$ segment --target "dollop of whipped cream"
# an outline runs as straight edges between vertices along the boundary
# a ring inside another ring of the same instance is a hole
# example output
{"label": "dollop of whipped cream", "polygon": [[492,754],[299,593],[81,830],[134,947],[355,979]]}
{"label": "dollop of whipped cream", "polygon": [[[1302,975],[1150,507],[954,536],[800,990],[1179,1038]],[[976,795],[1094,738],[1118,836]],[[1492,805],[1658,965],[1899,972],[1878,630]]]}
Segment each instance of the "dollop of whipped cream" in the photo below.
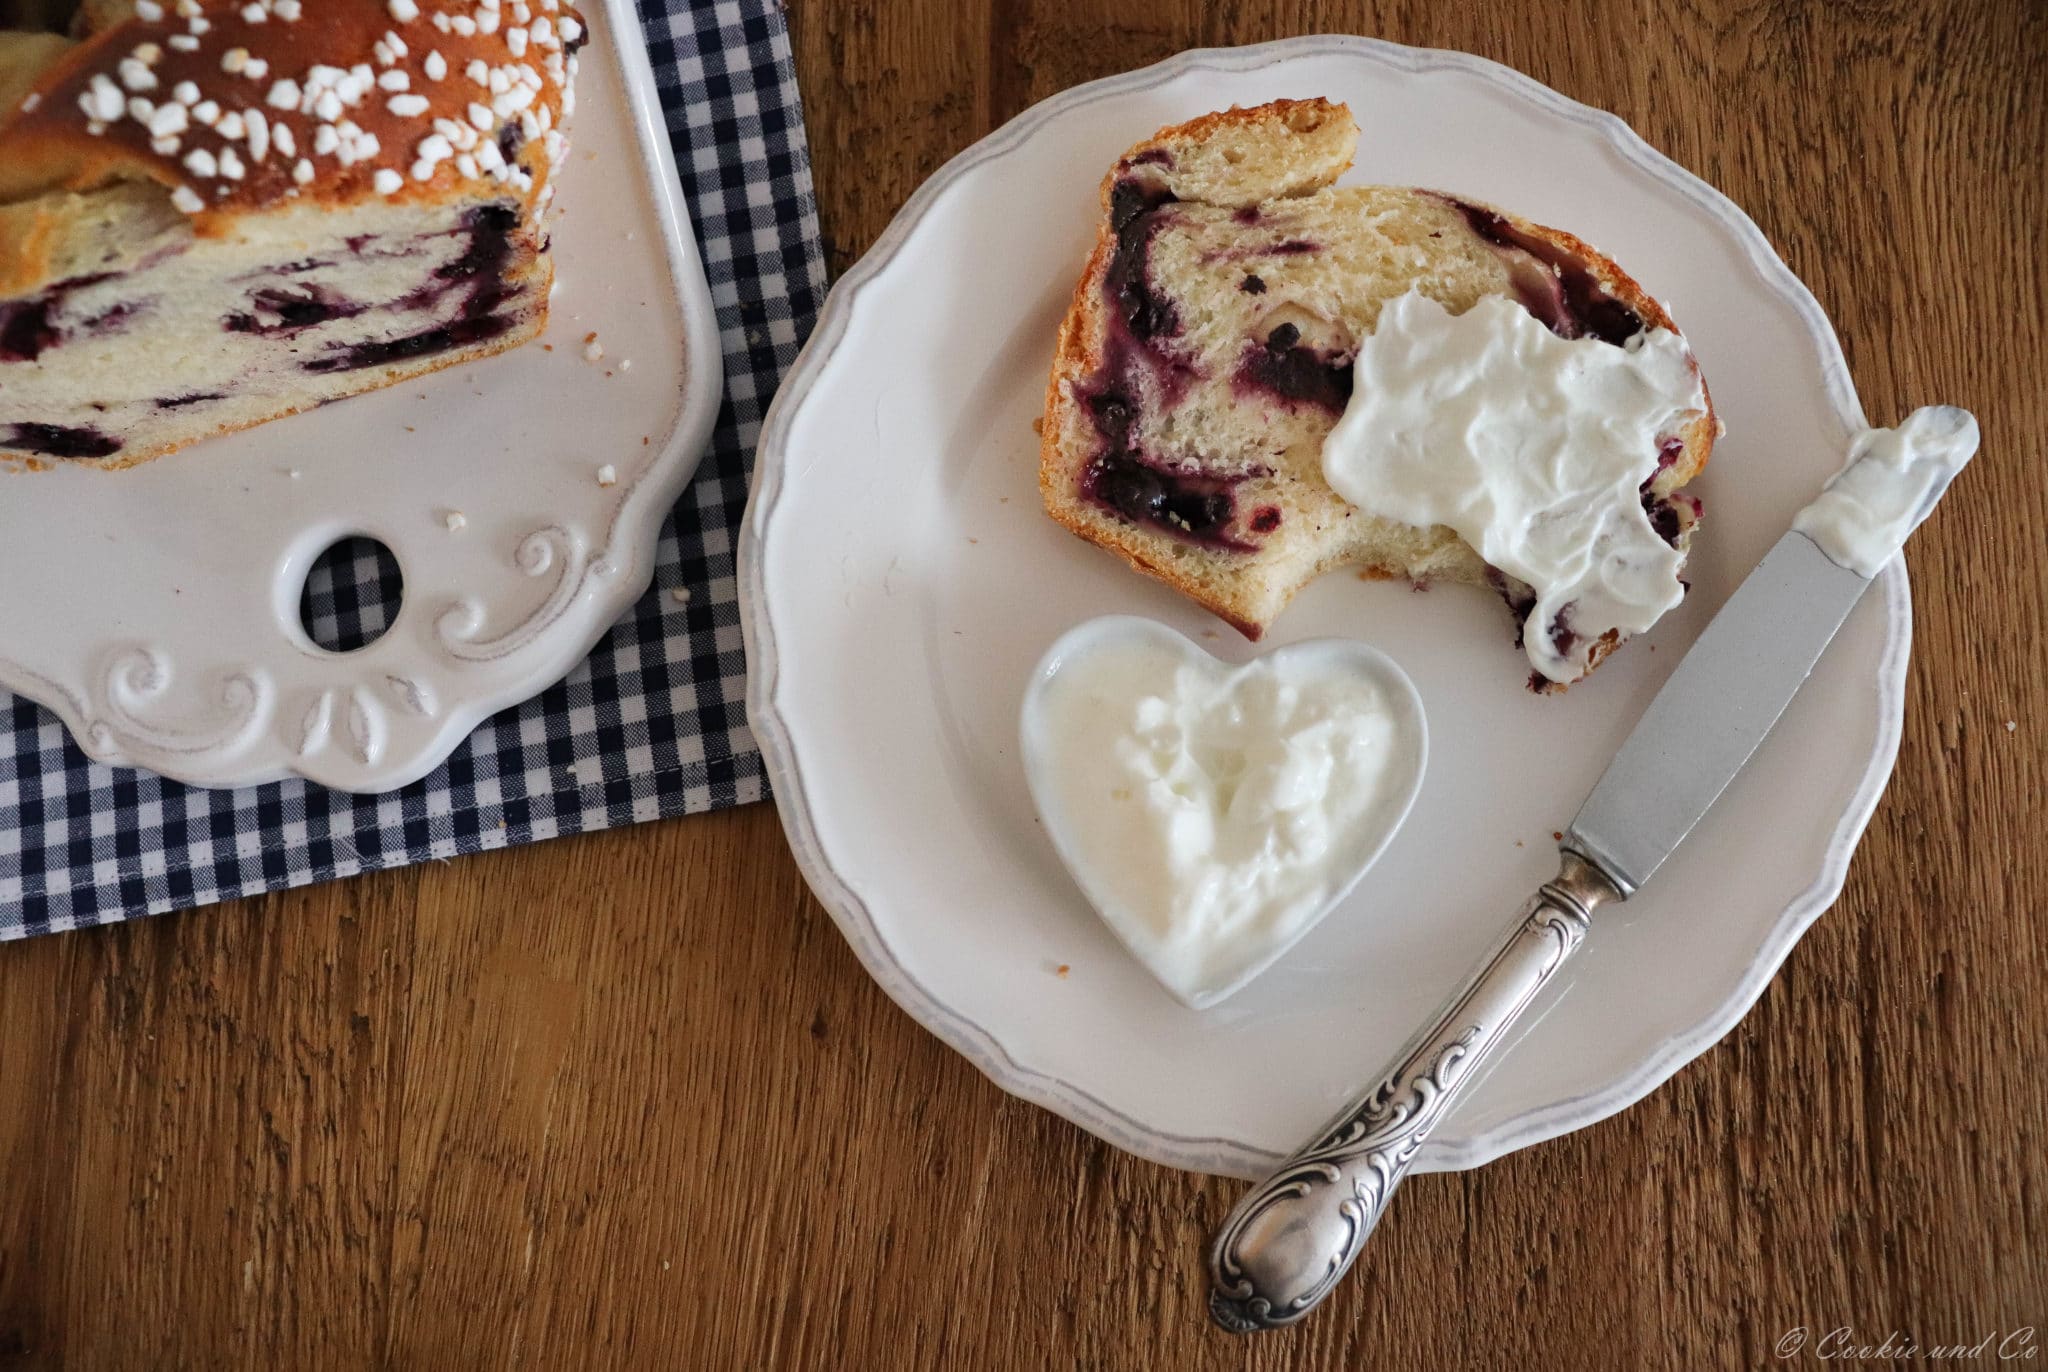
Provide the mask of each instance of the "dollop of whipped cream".
{"label": "dollop of whipped cream", "polygon": [[1681,554],[1658,535],[1642,505],[1640,490],[1657,470],[1660,440],[1707,407],[1703,384],[1683,340],[1671,329],[1647,329],[1619,347],[1598,339],[1560,339],[1520,305],[1503,296],[1488,296],[1459,316],[1414,289],[1383,307],[1375,331],[1357,349],[1352,399],[1322,448],[1323,475],[1338,495],[1372,514],[1415,526],[1448,525],[1489,564],[1528,585],[1537,597],[1522,634],[1534,670],[1553,682],[1570,683],[1588,670],[1592,646],[1608,632],[1641,633],[1682,600]]}
{"label": "dollop of whipped cream", "polygon": [[1302,644],[1234,669],[1174,641],[1163,631],[1095,637],[1067,654],[1027,704],[1024,740],[1041,814],[1092,904],[1152,973],[1185,1002],[1200,1009],[1235,990],[1311,927],[1362,872],[1400,821],[1419,781],[1423,743],[1419,713],[1402,704],[1349,644]]}
{"label": "dollop of whipped cream", "polygon": [[1979,446],[1981,429],[1970,412],[1946,405],[1917,409],[1896,429],[1868,429],[1852,441],[1846,465],[1825,485],[1821,495],[1798,513],[1793,525],[1839,565],[1869,579],[1898,552]]}

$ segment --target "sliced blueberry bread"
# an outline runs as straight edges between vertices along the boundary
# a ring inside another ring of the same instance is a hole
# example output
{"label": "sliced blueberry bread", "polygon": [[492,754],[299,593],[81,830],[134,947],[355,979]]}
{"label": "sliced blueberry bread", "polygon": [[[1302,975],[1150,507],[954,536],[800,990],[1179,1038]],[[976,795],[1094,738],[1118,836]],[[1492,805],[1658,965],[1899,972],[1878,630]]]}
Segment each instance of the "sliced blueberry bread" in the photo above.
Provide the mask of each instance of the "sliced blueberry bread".
{"label": "sliced blueberry bread", "polygon": [[[1375,577],[1488,584],[1524,616],[1534,599],[1529,587],[1492,567],[1446,526],[1411,526],[1371,515],[1339,497],[1322,476],[1321,447],[1351,398],[1353,356],[1387,304],[1414,290],[1459,315],[1490,294],[1515,299],[1555,335],[1621,345],[1649,328],[1676,329],[1665,310],[1609,259],[1571,235],[1431,190],[1332,184],[1349,166],[1359,133],[1345,106],[1305,99],[1221,112],[1162,130],[1121,157],[1101,186],[1103,222],[1058,337],[1042,426],[1041,487],[1047,511],[1064,526],[1180,590],[1257,640],[1299,588],[1324,571],[1348,565]],[[1644,515],[1667,543],[1682,550],[1699,515],[1699,503],[1679,490],[1706,463],[1718,426],[1702,390],[1703,409],[1680,422],[1645,459],[1657,465],[1640,492]],[[1611,634],[1579,656],[1589,669],[1619,641]]]}
{"label": "sliced blueberry bread", "polygon": [[75,44],[46,33],[0,33],[0,459],[125,467],[190,443],[516,346],[544,328],[552,269],[540,216],[553,194],[583,23],[558,0],[88,0],[70,27],[86,35]]}

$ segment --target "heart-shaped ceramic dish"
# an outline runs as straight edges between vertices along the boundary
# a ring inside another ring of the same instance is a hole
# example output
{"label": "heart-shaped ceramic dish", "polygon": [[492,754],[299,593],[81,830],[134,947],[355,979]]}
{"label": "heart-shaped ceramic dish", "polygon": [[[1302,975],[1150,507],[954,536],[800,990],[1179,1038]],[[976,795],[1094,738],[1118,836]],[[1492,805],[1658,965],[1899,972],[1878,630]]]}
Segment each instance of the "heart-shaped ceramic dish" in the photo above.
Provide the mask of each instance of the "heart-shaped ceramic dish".
{"label": "heart-shaped ceramic dish", "polygon": [[[1164,624],[1140,616],[1112,615],[1089,620],[1064,633],[1040,660],[1024,693],[1019,726],[1022,766],[1045,834],[1084,896],[1126,949],[1181,1001],[1198,1011],[1223,1001],[1277,961],[1342,903],[1398,833],[1419,793],[1427,762],[1427,724],[1421,698],[1409,677],[1391,657],[1359,641],[1329,638],[1297,643],[1235,664],[1219,659]],[[1321,883],[1322,897],[1301,910],[1260,920],[1219,945],[1204,968],[1191,967],[1168,951],[1169,943],[1137,910],[1106,863],[1138,856],[1105,852],[1071,805],[1064,776],[1058,713],[1051,705],[1059,683],[1093,658],[1134,647],[1160,649],[1173,661],[1202,673],[1204,687],[1220,688],[1241,716],[1245,688],[1258,675],[1270,676],[1283,669],[1295,684],[1364,682],[1382,703],[1391,726],[1385,764],[1367,803],[1339,827]]]}

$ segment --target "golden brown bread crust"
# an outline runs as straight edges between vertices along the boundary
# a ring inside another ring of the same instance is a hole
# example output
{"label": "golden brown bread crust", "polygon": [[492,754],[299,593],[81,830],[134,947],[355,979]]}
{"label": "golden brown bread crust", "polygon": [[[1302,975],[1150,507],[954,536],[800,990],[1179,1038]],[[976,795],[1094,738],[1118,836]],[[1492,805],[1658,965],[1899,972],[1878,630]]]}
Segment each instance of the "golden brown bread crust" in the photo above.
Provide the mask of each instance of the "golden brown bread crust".
{"label": "golden brown bread crust", "polygon": [[[1062,385],[1097,374],[1105,365],[1107,291],[1104,283],[1117,243],[1110,212],[1114,189],[1122,176],[1170,144],[1182,144],[1275,118],[1317,120],[1350,116],[1345,106],[1322,100],[1288,100],[1248,109],[1235,107],[1165,127],[1129,148],[1105,176],[1098,191],[1102,212],[1095,241],[1058,331],[1041,424],[1040,484],[1043,503],[1050,517],[1078,536],[1118,555],[1137,571],[1161,581],[1215,614],[1256,642],[1268,625],[1245,618],[1209,587],[1160,556],[1161,537],[1135,524],[1103,517],[1074,488],[1072,467],[1063,450]],[[1666,310],[1614,261],[1574,235],[1495,209],[1515,230],[1553,245],[1584,264],[1606,290],[1652,327],[1678,329]],[[1653,489],[1665,495],[1692,480],[1705,467],[1720,428],[1702,377],[1705,412],[1679,429],[1684,446],[1677,461],[1658,475]],[[1406,579],[1406,568],[1359,563],[1341,547],[1325,557],[1302,583],[1342,566],[1357,565],[1362,576],[1377,579]],[[1591,646],[1588,672],[1620,643],[1611,632]],[[1329,171],[1327,185],[1349,166]],[[1538,689],[1564,690],[1551,682]]]}
{"label": "golden brown bread crust", "polygon": [[[0,113],[0,202],[20,201],[50,190],[85,190],[123,179],[151,180],[169,189],[196,184],[183,160],[196,148],[216,156],[232,142],[196,120],[187,123],[174,152],[157,151],[148,129],[131,117],[94,121],[79,105],[97,77],[159,105],[188,80],[225,112],[256,110],[291,127],[296,155],[246,156],[243,177],[206,181],[194,228],[203,235],[219,231],[223,220],[295,198],[338,203],[381,193],[373,187],[377,171],[394,171],[404,179],[392,199],[443,200],[475,194],[453,159],[442,160],[425,180],[412,176],[416,148],[438,119],[465,122],[472,100],[490,104],[491,95],[464,75],[472,59],[494,68],[519,63],[544,74],[543,55],[531,45],[515,55],[509,18],[490,34],[440,30],[433,15],[468,16],[478,12],[462,0],[418,0],[418,17],[401,24],[383,0],[304,0],[299,19],[250,22],[243,4],[206,0],[193,7],[206,26],[195,48],[172,44],[189,35],[193,20],[165,0],[162,18],[120,21],[64,53],[36,84],[28,100]],[[268,98],[276,81],[298,80],[316,63],[345,70],[361,65],[407,73],[406,91],[376,89],[344,116],[378,141],[379,153],[344,167],[334,156],[314,155],[316,116],[278,109]],[[526,147],[520,159],[533,178],[530,188],[504,188],[504,196],[532,203],[544,194],[549,162],[536,147]],[[121,79],[122,63],[145,45],[155,45],[147,89],[133,93]],[[546,106],[550,126],[560,125],[563,86],[543,78],[531,108]],[[389,65],[374,57],[378,41],[392,31],[403,35],[408,54]],[[223,57],[238,49],[266,69],[261,79],[225,71]],[[534,2],[532,16],[572,20],[581,33],[581,15],[567,4],[550,11]],[[401,115],[389,107],[394,95],[417,95],[427,103],[421,112]],[[432,80],[424,69],[430,52],[440,53],[446,75]],[[310,162],[316,177],[303,185],[292,171],[301,158]]]}

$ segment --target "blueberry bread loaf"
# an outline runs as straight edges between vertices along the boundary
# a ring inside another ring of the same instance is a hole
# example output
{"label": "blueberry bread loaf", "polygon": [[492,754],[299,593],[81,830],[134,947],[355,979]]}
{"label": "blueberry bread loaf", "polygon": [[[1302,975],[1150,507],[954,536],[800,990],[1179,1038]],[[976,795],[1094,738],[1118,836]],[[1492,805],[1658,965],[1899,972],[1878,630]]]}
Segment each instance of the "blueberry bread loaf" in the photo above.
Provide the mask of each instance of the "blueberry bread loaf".
{"label": "blueberry bread loaf", "polygon": [[82,39],[0,32],[0,458],[124,467],[192,442],[513,347],[544,328],[552,270],[540,216],[553,194],[583,23],[557,0],[90,0],[72,21]]}
{"label": "blueberry bread loaf", "polygon": [[[1322,445],[1351,400],[1354,356],[1388,304],[1413,291],[1460,315],[1489,295],[1511,298],[1556,336],[1622,346],[1648,329],[1676,329],[1663,308],[1612,262],[1573,236],[1437,192],[1333,183],[1349,166],[1359,132],[1343,105],[1304,99],[1218,113],[1165,129],[1124,154],[1101,185],[1103,222],[1058,337],[1042,425],[1041,488],[1047,511],[1062,524],[1191,597],[1257,640],[1299,588],[1324,571],[1347,565],[1374,577],[1491,585],[1523,618],[1535,601],[1529,586],[1491,566],[1449,527],[1405,525],[1361,510],[1332,491],[1322,472]],[[1680,488],[1705,465],[1718,427],[1701,384],[1699,412],[1686,414],[1647,454],[1640,514],[1669,546],[1683,551],[1700,511]],[[1617,644],[1613,633],[1577,653],[1586,671]]]}

